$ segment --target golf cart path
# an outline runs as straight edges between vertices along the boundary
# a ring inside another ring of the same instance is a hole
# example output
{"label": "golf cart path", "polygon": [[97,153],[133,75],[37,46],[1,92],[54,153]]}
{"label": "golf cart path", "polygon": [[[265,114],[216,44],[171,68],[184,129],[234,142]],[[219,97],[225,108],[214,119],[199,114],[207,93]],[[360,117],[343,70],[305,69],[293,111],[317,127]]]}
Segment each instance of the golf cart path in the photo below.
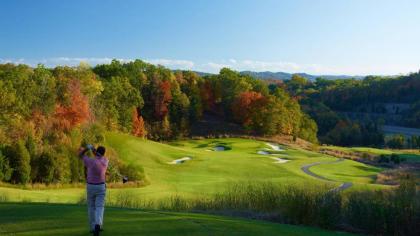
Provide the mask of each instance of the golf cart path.
{"label": "golf cart path", "polygon": [[[316,174],[309,170],[309,168],[317,165],[324,164],[332,164],[344,161],[344,159],[342,158],[337,160],[328,162],[317,162],[305,165],[301,167],[301,170],[305,173],[313,177],[323,180],[327,181],[331,181],[335,182],[337,181],[332,180]],[[350,182],[347,182],[343,183],[338,187],[331,190],[332,191],[342,191],[346,189],[351,187],[353,184]]]}

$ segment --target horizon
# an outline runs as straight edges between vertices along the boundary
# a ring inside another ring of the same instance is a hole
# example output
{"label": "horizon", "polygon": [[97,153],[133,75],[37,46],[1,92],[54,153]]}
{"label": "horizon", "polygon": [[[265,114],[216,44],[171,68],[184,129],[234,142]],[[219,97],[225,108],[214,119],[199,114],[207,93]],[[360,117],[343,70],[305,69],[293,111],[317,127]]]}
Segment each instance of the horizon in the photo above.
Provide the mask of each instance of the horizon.
{"label": "horizon", "polygon": [[0,6],[0,25],[2,29],[0,40],[0,63],[21,63],[33,66],[39,63],[52,67],[59,65],[76,66],[82,61],[92,65],[108,63],[114,58],[124,61],[129,61],[137,58],[153,64],[159,64],[171,69],[190,70],[216,74],[223,66],[238,71],[304,73],[315,75],[344,75],[355,76],[378,75],[403,75],[419,71],[420,52],[420,31],[417,26],[420,21],[416,11],[420,6],[420,2],[414,1],[395,2],[389,1],[354,1],[350,2],[325,1],[318,3],[307,1],[229,1],[196,2],[188,1],[167,2],[131,1],[117,2],[92,0],[67,2],[44,1],[35,3],[31,1],[1,1]]}
{"label": "horizon", "polygon": [[52,69],[59,66],[63,66],[76,67],[85,64],[92,68],[98,65],[108,65],[114,60],[116,60],[123,64],[133,62],[136,60],[140,60],[147,63],[157,66],[162,66],[169,69],[173,71],[190,71],[198,73],[209,74],[218,74],[221,69],[226,68],[242,73],[244,72],[259,73],[271,73],[275,74],[280,73],[284,73],[294,75],[294,74],[316,76],[328,76],[341,77],[339,76],[348,77],[359,77],[378,76],[389,77],[404,76],[409,75],[413,73],[419,73],[420,71],[416,71],[404,73],[394,74],[367,74],[363,75],[357,74],[354,75],[338,73],[339,74],[322,74],[310,73],[303,71],[292,72],[282,71],[275,71],[263,70],[259,71],[255,70],[237,70],[231,67],[221,67],[219,71],[212,71],[210,72],[191,69],[186,69],[173,67],[173,65],[165,65],[165,63],[160,63],[156,60],[132,59],[115,59],[107,58],[104,61],[96,63],[89,63],[90,60],[87,58],[78,58],[74,59],[62,59],[69,63],[53,64],[45,64],[46,60],[45,59],[38,62],[28,63],[21,59],[16,61],[12,60],[6,60],[0,59],[0,64],[5,64],[10,63],[16,65],[26,65],[33,68],[37,67],[39,65]]}

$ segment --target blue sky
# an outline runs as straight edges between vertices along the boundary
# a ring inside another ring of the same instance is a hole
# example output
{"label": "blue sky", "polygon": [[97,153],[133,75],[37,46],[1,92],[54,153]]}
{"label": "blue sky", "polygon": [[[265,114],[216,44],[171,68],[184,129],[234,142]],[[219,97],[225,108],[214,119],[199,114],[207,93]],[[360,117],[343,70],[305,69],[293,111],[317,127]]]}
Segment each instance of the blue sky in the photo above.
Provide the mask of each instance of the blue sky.
{"label": "blue sky", "polygon": [[238,70],[304,72],[316,74],[347,74],[354,75],[377,74],[401,74],[418,71],[420,67],[420,1],[354,0],[272,0],[224,0],[130,1],[82,0],[62,1],[44,0],[40,1],[2,0],[0,4],[0,63],[10,62],[33,64],[41,63],[51,66],[60,64],[77,65],[81,60],[93,64],[109,62],[113,58],[124,60],[140,59],[174,68],[216,72],[222,67],[226,66]]}

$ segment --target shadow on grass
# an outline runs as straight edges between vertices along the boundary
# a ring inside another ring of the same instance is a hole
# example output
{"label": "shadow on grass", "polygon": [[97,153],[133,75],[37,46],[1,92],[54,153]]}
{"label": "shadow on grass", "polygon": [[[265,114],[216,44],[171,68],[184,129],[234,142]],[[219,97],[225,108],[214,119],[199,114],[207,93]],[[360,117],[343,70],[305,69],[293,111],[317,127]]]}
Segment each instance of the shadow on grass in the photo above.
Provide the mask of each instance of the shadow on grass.
{"label": "shadow on grass", "polygon": [[356,168],[364,171],[373,172],[379,172],[380,170],[380,169],[376,167],[364,166],[353,166]]}

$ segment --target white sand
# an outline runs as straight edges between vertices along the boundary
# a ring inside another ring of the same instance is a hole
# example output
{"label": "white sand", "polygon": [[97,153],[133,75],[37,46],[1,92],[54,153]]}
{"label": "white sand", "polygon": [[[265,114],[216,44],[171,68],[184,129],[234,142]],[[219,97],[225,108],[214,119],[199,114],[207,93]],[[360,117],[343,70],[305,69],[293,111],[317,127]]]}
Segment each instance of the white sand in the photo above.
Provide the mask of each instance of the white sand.
{"label": "white sand", "polygon": [[256,153],[263,155],[269,155],[270,153],[266,151],[259,151]]}
{"label": "white sand", "polygon": [[216,146],[216,148],[215,146],[213,150],[216,151],[225,151],[225,147],[221,146]]}
{"label": "white sand", "polygon": [[280,148],[280,146],[276,144],[267,143],[265,144],[274,150],[277,151],[284,151],[284,149]]}
{"label": "white sand", "polygon": [[273,163],[281,164],[291,161],[289,160],[288,160],[280,158],[271,158],[275,160],[277,160]]}
{"label": "white sand", "polygon": [[171,161],[173,162],[168,162],[168,164],[181,164],[192,159],[191,157],[184,157],[179,159],[178,159]]}

